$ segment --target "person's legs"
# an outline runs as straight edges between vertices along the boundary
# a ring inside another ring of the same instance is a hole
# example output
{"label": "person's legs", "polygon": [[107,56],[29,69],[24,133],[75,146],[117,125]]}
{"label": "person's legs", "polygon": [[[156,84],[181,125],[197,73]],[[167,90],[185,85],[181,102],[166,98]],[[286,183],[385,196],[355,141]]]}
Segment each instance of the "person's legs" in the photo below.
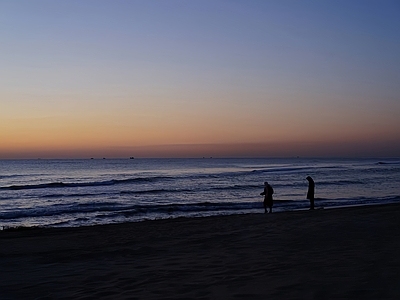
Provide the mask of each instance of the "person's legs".
{"label": "person's legs", "polygon": [[310,209],[313,210],[314,208],[314,198],[311,198],[310,201]]}

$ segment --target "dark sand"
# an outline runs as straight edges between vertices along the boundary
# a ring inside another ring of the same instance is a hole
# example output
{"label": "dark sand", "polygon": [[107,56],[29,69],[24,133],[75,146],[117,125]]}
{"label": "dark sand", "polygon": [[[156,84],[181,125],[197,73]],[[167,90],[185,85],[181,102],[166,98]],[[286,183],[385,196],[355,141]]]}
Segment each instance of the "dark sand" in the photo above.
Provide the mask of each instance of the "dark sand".
{"label": "dark sand", "polygon": [[277,213],[269,215],[259,214],[204,218],[149,221],[138,223],[63,229],[40,229],[8,231],[0,231],[0,299],[265,299],[400,299],[400,205],[358,207],[339,209]]}

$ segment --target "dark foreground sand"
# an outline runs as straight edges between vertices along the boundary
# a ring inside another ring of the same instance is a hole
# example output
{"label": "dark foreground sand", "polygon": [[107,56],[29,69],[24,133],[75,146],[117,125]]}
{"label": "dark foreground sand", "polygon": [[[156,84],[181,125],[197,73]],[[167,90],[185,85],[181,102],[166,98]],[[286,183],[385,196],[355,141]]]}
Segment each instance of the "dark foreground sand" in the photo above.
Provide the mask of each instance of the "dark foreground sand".
{"label": "dark foreground sand", "polygon": [[0,299],[400,299],[400,204],[368,207],[357,207],[342,209],[278,213],[270,215],[259,214],[208,218],[151,221],[129,224],[100,226],[70,229],[38,229],[0,232]]}

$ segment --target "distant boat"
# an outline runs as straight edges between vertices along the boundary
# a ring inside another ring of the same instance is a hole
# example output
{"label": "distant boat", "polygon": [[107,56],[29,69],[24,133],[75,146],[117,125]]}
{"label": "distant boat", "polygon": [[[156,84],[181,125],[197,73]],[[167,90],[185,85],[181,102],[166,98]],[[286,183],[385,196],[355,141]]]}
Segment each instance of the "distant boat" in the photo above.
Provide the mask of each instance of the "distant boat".
{"label": "distant boat", "polygon": [[130,159],[134,159],[134,157],[130,157]]}

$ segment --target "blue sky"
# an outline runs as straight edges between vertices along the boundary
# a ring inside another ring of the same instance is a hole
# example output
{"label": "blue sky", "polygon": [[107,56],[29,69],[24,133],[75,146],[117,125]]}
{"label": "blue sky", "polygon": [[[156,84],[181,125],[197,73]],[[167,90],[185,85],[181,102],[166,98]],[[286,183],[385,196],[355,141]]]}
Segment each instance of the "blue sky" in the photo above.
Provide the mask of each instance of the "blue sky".
{"label": "blue sky", "polygon": [[40,1],[1,1],[0,6],[0,66],[0,157],[79,157],[93,154],[119,157],[138,152],[140,156],[197,156],[217,154],[221,156],[263,156],[302,155],[400,156],[400,86],[399,82],[400,66],[400,1],[103,1]]}

